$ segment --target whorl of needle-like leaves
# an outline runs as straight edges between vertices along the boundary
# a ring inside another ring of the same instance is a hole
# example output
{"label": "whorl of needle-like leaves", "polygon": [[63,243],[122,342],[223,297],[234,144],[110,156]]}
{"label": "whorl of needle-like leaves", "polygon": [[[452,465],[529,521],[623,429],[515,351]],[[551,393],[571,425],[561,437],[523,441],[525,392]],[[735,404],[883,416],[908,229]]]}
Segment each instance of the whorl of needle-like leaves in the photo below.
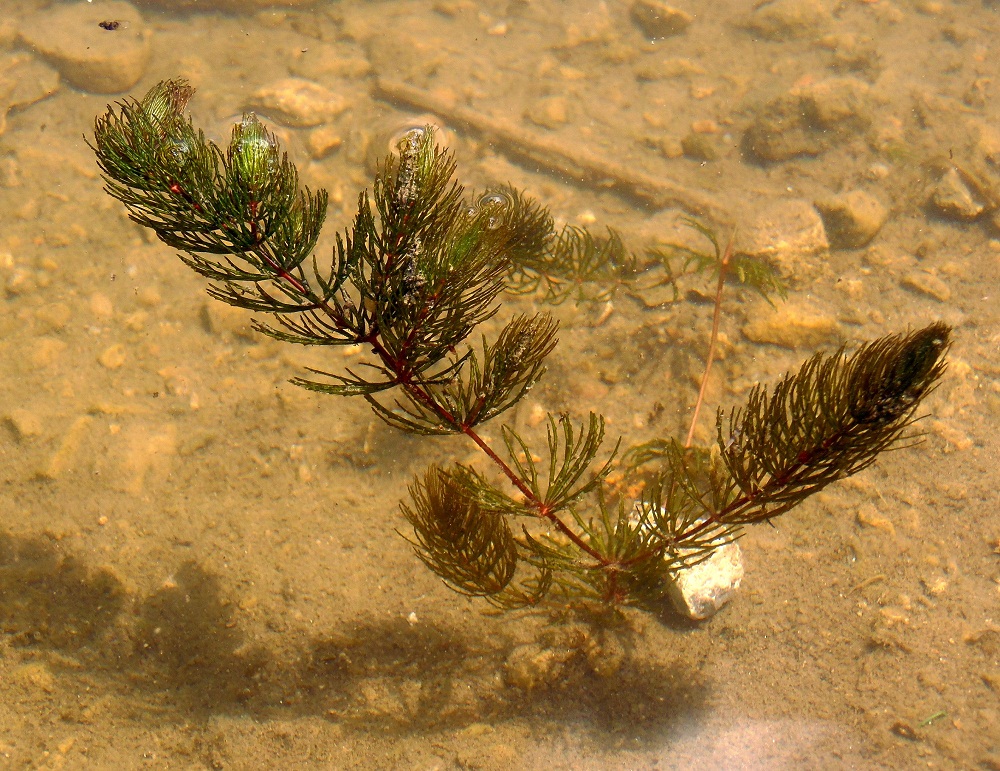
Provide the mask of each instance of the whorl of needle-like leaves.
{"label": "whorl of needle-like leaves", "polygon": [[464,486],[454,480],[450,473],[433,465],[422,478],[418,478],[410,487],[411,505],[401,504],[402,513],[414,528],[414,548],[418,556],[431,570],[459,592],[475,596],[497,595],[507,587],[513,577],[518,560],[517,547],[512,533],[503,514],[482,510]]}
{"label": "whorl of needle-like leaves", "polygon": [[777,516],[830,483],[868,467],[883,450],[897,445],[904,431],[913,422],[916,408],[944,372],[943,356],[949,344],[950,328],[942,323],[936,323],[912,333],[885,337],[861,347],[849,356],[842,351],[832,356],[816,355],[802,366],[798,373],[784,377],[769,393],[765,387],[754,387],[744,408],[731,412],[726,430],[720,411],[718,429],[721,458],[733,480],[732,501],[721,510],[728,523],[754,522]]}
{"label": "whorl of needle-like leaves", "polygon": [[474,349],[456,359],[443,375],[419,380],[422,391],[430,395],[434,403],[445,408],[450,418],[444,420],[439,411],[404,391],[404,397],[395,401],[392,409],[373,398],[369,400],[373,408],[387,423],[412,433],[425,434],[446,434],[481,424],[504,412],[519,401],[543,375],[545,359],[555,347],[558,324],[547,314],[536,314],[532,316],[518,315],[508,322],[492,344],[483,337],[481,358]]}
{"label": "whorl of needle-like leaves", "polygon": [[159,83],[141,101],[125,100],[96,120],[94,148],[110,194],[124,203],[132,220],[153,230],[162,241],[183,251],[182,259],[197,272],[220,283],[211,292],[228,303],[256,310],[275,311],[275,303],[243,287],[242,283],[272,282],[278,272],[295,270],[314,248],[326,214],[327,194],[299,189],[296,168],[256,117],[249,113],[234,127],[230,144],[224,153],[182,114],[194,91],[183,79]]}

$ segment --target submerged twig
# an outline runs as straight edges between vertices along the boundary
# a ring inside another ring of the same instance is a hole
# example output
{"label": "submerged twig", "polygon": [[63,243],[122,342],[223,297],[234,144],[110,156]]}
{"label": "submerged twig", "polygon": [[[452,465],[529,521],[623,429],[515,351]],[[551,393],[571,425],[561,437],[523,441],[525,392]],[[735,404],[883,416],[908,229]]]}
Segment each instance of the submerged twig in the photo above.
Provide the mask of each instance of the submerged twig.
{"label": "submerged twig", "polygon": [[582,147],[568,145],[564,142],[540,136],[504,120],[493,117],[430,92],[399,81],[382,78],[375,82],[374,95],[387,101],[405,104],[436,115],[450,125],[472,131],[498,146],[502,151],[531,160],[551,173],[603,189],[610,188],[659,208],[676,206],[694,215],[706,216],[720,222],[729,222],[732,216],[719,202],[704,192],[692,189],[662,176],[655,176],[606,159]]}

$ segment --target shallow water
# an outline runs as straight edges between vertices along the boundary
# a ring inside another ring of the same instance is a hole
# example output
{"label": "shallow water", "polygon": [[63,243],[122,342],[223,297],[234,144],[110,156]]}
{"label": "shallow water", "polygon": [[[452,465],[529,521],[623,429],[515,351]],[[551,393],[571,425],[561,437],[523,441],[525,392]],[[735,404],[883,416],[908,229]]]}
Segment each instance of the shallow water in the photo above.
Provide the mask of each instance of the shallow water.
{"label": "shallow water", "polygon": [[[11,106],[0,141],[0,589],[0,756],[9,767],[68,768],[1000,768],[1000,521],[997,514],[1000,339],[996,297],[1000,250],[999,14],[989,2],[842,2],[677,4],[694,18],[682,33],[650,41],[623,4],[592,2],[345,2],[237,12],[141,10],[152,53],[129,92],[138,96],[162,78],[184,76],[199,89],[189,110],[219,142],[259,90],[291,75],[329,88],[346,106],[313,127],[285,126],[262,110],[309,185],[332,192],[321,257],[350,218],[392,131],[429,113],[442,125],[470,188],[510,183],[549,205],[559,222],[615,227],[635,250],[677,235],[677,216],[685,212],[765,247],[790,286],[778,310],[734,288],[727,295],[706,412],[740,403],[754,382],[774,380],[813,353],[942,319],[955,327],[949,372],[925,405],[924,438],[742,538],[746,576],[735,600],[707,623],[628,611],[631,648],[621,669],[603,677],[586,658],[578,625],[545,613],[497,615],[486,604],[451,593],[422,566],[402,537],[398,504],[411,477],[433,462],[472,461],[473,449],[459,441],[403,436],[376,420],[364,404],[296,389],[289,377],[351,361],[338,350],[302,350],[260,337],[242,313],[206,298],[203,282],[105,196],[86,136],[115,94],[89,93],[59,80],[54,66],[20,37],[48,3],[16,0],[0,24],[0,103]],[[626,445],[686,431],[711,326],[711,298],[695,290],[674,304],[619,293],[610,305],[559,305],[562,339],[546,376],[509,420],[527,431],[540,411],[602,412]],[[888,220],[864,247],[795,246],[793,213],[852,189],[869,192],[888,209]],[[511,655],[529,649],[564,657],[552,677],[527,690],[511,680]],[[950,170],[980,212],[960,218],[931,200]],[[784,140],[768,145],[772,160],[754,157],[753,124],[780,118]],[[788,99],[845,113],[800,122]],[[511,298],[504,313],[542,307],[536,298]],[[712,441],[711,416],[703,413],[697,438]]]}

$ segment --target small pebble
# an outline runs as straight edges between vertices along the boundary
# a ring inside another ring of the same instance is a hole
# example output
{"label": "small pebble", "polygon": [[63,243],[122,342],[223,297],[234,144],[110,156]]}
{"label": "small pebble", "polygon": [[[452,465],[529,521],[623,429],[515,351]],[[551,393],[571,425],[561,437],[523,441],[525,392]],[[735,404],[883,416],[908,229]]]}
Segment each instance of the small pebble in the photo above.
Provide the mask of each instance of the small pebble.
{"label": "small pebble", "polygon": [[541,127],[553,129],[568,123],[569,119],[569,103],[567,98],[563,96],[548,96],[537,100],[525,111],[525,116],[532,122]]}
{"label": "small pebble", "polygon": [[945,282],[933,274],[923,271],[911,271],[902,277],[900,282],[903,287],[931,297],[941,302],[947,302],[951,297],[951,289]]}
{"label": "small pebble", "polygon": [[248,106],[252,109],[258,109],[265,115],[289,127],[309,127],[328,122],[346,110],[350,104],[345,97],[311,81],[300,78],[286,78],[273,83],[256,91],[252,96]]}
{"label": "small pebble", "polygon": [[124,364],[126,360],[126,353],[123,344],[114,344],[103,351],[98,357],[98,362],[107,369],[114,370],[121,368]]}
{"label": "small pebble", "polygon": [[818,200],[814,203],[822,216],[828,238],[832,246],[839,248],[856,248],[867,245],[880,230],[888,218],[888,210],[876,197],[865,191],[855,190],[842,194]]}
{"label": "small pebble", "polygon": [[630,14],[632,19],[648,38],[656,40],[681,34],[689,27],[693,20],[691,14],[667,4],[659,0],[635,0],[631,7]]}

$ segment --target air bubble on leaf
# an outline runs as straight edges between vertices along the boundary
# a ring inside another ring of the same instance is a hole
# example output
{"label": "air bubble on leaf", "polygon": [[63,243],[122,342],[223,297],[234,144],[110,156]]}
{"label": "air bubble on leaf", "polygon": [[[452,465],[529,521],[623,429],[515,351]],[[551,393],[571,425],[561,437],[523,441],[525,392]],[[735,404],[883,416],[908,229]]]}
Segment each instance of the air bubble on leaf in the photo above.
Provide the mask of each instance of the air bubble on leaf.
{"label": "air bubble on leaf", "polygon": [[436,144],[443,149],[454,145],[454,133],[434,114],[405,115],[399,120],[387,125],[371,137],[365,157],[365,165],[370,173],[377,174],[381,163],[387,155],[399,154],[399,144],[411,131],[425,132],[429,126],[434,133]]}

